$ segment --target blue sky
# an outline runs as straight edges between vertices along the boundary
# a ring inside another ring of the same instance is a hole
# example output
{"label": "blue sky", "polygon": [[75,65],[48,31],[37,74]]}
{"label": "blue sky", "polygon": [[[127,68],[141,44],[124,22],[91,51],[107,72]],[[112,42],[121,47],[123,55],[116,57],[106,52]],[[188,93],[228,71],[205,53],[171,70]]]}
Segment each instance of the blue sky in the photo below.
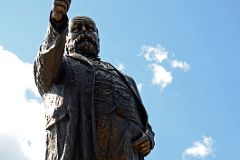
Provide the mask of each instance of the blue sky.
{"label": "blue sky", "polygon": [[[174,0],[147,0],[133,1],[123,0],[119,1],[107,0],[94,0],[90,1],[84,0],[73,1],[69,13],[70,18],[77,15],[86,15],[92,17],[96,22],[100,32],[101,50],[100,56],[102,60],[110,62],[121,69],[127,74],[132,76],[138,84],[143,101],[149,114],[151,124],[156,134],[156,147],[146,159],[151,160],[159,160],[163,159],[174,160],[195,160],[199,159],[210,160],[235,160],[240,159],[239,151],[240,145],[240,115],[240,76],[239,72],[240,48],[240,23],[239,18],[240,12],[239,8],[240,4],[238,0],[206,0],[196,1],[184,0],[180,1]],[[0,83],[1,110],[0,115],[0,160],[8,160],[43,159],[41,156],[44,150],[44,131],[43,108],[32,79],[32,65],[47,29],[49,12],[51,8],[52,2],[48,0],[34,1],[17,1],[9,0],[1,2],[0,13],[0,72],[1,76]]]}

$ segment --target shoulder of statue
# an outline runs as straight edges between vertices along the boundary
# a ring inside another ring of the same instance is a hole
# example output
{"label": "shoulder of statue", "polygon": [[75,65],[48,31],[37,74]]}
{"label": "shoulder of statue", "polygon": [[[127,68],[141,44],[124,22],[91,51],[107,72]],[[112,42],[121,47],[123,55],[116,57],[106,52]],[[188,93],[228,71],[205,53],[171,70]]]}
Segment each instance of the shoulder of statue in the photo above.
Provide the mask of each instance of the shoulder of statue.
{"label": "shoulder of statue", "polygon": [[125,78],[129,81],[132,83],[130,84],[135,84],[135,82],[133,78],[131,76],[124,74]]}
{"label": "shoulder of statue", "polygon": [[107,69],[110,69],[115,70],[116,69],[111,63],[103,61],[100,61],[103,65],[104,63],[104,67],[105,65]]}
{"label": "shoulder of statue", "polygon": [[102,63],[106,66],[107,66],[108,69],[116,70],[120,75],[121,73],[121,77],[122,75],[126,80],[127,82],[128,80],[128,84],[129,83],[135,87],[136,86],[135,83],[134,79],[130,76],[126,74],[119,70],[110,63],[108,62],[101,61],[101,63]]}

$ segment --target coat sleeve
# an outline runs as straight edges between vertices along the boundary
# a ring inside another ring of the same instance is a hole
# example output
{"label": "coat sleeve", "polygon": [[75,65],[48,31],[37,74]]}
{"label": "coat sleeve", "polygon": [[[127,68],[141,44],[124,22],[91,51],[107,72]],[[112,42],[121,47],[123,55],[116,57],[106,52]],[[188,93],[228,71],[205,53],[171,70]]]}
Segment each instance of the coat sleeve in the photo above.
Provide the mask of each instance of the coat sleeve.
{"label": "coat sleeve", "polygon": [[[155,143],[154,138],[155,134],[152,129],[151,125],[149,124],[148,117],[145,118],[147,122],[146,122],[147,124],[145,133],[148,137],[151,143],[151,149],[153,149],[155,145]],[[133,86],[136,93],[139,99],[142,106],[144,107],[144,106],[141,99],[140,94],[138,90],[137,86],[134,80],[132,80],[134,79],[128,76],[125,77],[129,80],[127,81],[130,81]],[[146,116],[148,116],[147,114]],[[145,111],[145,108],[144,109]],[[141,116],[141,113],[140,114]]]}
{"label": "coat sleeve", "polygon": [[47,32],[44,40],[41,46],[40,47],[38,55],[34,63],[34,74],[35,82],[41,95],[42,95],[48,91],[57,78],[58,72],[59,72],[63,57],[64,50],[65,46],[66,36],[68,32],[68,19],[66,15],[61,21],[57,22],[50,18],[50,20]]}

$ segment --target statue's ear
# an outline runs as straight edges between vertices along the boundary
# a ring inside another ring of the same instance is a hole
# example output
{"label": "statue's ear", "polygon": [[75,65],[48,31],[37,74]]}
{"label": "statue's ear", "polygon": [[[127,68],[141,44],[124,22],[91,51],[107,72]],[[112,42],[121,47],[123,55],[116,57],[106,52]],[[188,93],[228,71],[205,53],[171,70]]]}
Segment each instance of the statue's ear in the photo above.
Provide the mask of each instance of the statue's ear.
{"label": "statue's ear", "polygon": [[69,45],[70,39],[68,35],[66,38],[65,49],[65,53],[68,54],[69,54],[68,43]]}
{"label": "statue's ear", "polygon": [[99,54],[100,50],[100,40],[99,35],[97,41],[98,41],[97,50],[97,56]]}
{"label": "statue's ear", "polygon": [[69,54],[69,53],[67,45],[65,45],[65,54]]}

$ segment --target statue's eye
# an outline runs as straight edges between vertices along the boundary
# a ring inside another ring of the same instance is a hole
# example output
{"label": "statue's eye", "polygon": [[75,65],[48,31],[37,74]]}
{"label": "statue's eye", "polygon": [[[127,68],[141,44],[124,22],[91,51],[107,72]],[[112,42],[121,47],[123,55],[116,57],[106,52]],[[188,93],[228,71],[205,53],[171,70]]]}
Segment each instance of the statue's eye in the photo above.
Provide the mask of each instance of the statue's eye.
{"label": "statue's eye", "polygon": [[89,27],[88,29],[89,31],[94,32],[95,30],[93,27]]}
{"label": "statue's eye", "polygon": [[71,28],[71,32],[75,33],[79,31],[78,26],[79,25],[73,25]]}
{"label": "statue's eye", "polygon": [[96,29],[95,25],[94,25],[90,23],[87,25],[87,27],[88,31],[93,32],[97,31],[96,30]]}
{"label": "statue's eye", "polygon": [[78,28],[72,28],[71,31],[72,32],[74,33],[78,32]]}

